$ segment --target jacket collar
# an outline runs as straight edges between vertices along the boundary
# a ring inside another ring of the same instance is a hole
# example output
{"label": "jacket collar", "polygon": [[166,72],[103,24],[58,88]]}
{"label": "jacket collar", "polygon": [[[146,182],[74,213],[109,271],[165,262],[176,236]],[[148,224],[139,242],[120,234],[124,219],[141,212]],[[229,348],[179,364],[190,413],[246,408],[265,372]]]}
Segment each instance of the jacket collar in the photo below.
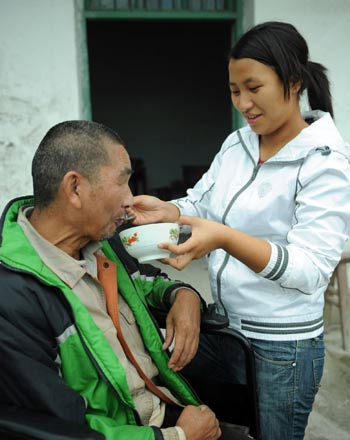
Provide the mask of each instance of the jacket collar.
{"label": "jacket collar", "polygon": [[[277,153],[266,162],[290,162],[303,160],[313,149],[320,147],[328,146],[333,149],[340,151],[345,155],[345,143],[337,129],[330,114],[317,110],[302,114],[304,118],[310,125],[302,130],[296,137],[289,142]],[[259,136],[248,126],[243,127],[239,132],[246,148],[257,163],[259,155]]]}

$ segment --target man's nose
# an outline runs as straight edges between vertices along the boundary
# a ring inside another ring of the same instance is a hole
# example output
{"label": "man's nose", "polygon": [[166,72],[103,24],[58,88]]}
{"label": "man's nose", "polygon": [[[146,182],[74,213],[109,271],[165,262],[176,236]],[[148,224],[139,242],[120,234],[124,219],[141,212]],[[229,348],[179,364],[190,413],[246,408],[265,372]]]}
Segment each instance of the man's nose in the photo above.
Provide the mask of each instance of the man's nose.
{"label": "man's nose", "polygon": [[129,186],[127,184],[126,193],[124,198],[124,202],[125,201],[123,205],[125,206],[129,206],[132,205],[133,201],[133,195]]}

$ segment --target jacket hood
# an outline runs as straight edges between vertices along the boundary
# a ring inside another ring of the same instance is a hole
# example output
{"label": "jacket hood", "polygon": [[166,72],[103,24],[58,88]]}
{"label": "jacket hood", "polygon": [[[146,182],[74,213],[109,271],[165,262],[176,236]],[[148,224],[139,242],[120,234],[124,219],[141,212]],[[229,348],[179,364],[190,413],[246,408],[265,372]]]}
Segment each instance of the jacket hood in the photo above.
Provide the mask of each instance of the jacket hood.
{"label": "jacket hood", "polygon": [[23,196],[10,201],[5,208],[0,221],[0,261],[13,268],[36,275],[39,279],[43,280],[47,283],[59,286],[64,284],[50,269],[45,266],[39,255],[35,251],[21,227],[17,222],[18,213],[21,206],[26,205],[33,204],[34,201],[32,196]]}
{"label": "jacket hood", "polygon": [[17,249],[17,250],[21,249],[22,243],[15,240],[12,238],[16,237],[17,239],[21,237],[25,237],[21,227],[17,223],[17,218],[20,207],[24,205],[33,204],[34,201],[33,196],[23,196],[14,199],[8,202],[4,209],[0,219],[0,257],[3,252],[12,252]]}
{"label": "jacket hood", "polygon": [[[336,127],[330,114],[319,110],[314,110],[303,114],[304,118],[310,125],[302,130],[298,135],[289,142],[275,155],[268,160],[269,162],[278,161],[294,161],[303,159],[315,148],[328,146],[328,147],[345,155],[347,154],[345,142]],[[245,127],[239,131],[248,149],[252,149],[253,156],[258,155],[259,145],[259,136],[248,126]]]}

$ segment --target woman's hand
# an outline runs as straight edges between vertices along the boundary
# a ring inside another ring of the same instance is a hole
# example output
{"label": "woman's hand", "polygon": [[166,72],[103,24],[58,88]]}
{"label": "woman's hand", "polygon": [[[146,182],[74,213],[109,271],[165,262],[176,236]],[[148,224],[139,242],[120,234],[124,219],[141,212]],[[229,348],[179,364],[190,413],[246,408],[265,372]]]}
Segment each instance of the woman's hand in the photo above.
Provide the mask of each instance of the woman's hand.
{"label": "woman's hand", "polygon": [[170,250],[173,253],[178,255],[176,257],[163,259],[162,262],[168,264],[176,269],[181,270],[185,268],[192,260],[200,258],[217,248],[223,247],[225,239],[225,231],[228,232],[228,227],[222,224],[212,221],[195,217],[185,216],[181,216],[177,222],[181,225],[190,225],[192,228],[192,236],[185,242],[179,245],[176,245],[168,243],[161,243],[159,247]]}
{"label": "woman's hand", "polygon": [[134,196],[132,206],[127,207],[126,211],[128,215],[133,216],[131,223],[137,225],[161,222],[174,222],[178,220],[180,214],[178,208],[173,204],[163,201],[155,197],[146,195]]}
{"label": "woman's hand", "polygon": [[238,230],[217,222],[190,216],[181,216],[177,222],[181,225],[190,225],[192,228],[192,236],[186,241],[179,245],[175,245],[166,243],[162,243],[158,246],[169,250],[178,256],[171,258],[163,259],[162,262],[180,270],[184,268],[194,259],[200,258],[214,250],[220,248],[247,266],[252,270],[258,273],[265,268],[269,261],[271,256],[271,245],[265,240],[251,236]]}

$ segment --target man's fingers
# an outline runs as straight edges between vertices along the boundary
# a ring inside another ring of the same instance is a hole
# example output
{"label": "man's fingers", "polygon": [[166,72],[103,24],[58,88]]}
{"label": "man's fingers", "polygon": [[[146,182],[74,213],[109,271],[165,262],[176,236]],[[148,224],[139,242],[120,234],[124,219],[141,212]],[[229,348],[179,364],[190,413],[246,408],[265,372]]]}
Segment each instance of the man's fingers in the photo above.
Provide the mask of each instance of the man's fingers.
{"label": "man's fingers", "polygon": [[173,341],[174,337],[174,329],[173,325],[169,324],[168,323],[166,327],[165,340],[163,344],[163,350],[165,350],[169,348]]}
{"label": "man's fingers", "polygon": [[179,369],[181,364],[179,362],[183,349],[183,344],[180,344],[179,339],[181,338],[177,336],[176,339],[174,350],[169,361],[169,362],[168,366],[175,371],[179,371],[177,370]]}
{"label": "man's fingers", "polygon": [[174,350],[170,359],[169,363],[169,367],[171,368],[175,371],[177,371],[182,368],[186,365],[185,360],[187,359],[189,350],[186,346],[186,342],[188,346],[188,338],[180,332],[176,332],[176,336]]}
{"label": "man's fingers", "polygon": [[[169,363],[169,367],[173,369],[174,371],[178,371],[185,367],[194,357],[197,351],[198,346],[199,342],[199,337],[185,337],[177,336],[174,351],[170,359]],[[178,346],[178,338],[181,341]]]}

